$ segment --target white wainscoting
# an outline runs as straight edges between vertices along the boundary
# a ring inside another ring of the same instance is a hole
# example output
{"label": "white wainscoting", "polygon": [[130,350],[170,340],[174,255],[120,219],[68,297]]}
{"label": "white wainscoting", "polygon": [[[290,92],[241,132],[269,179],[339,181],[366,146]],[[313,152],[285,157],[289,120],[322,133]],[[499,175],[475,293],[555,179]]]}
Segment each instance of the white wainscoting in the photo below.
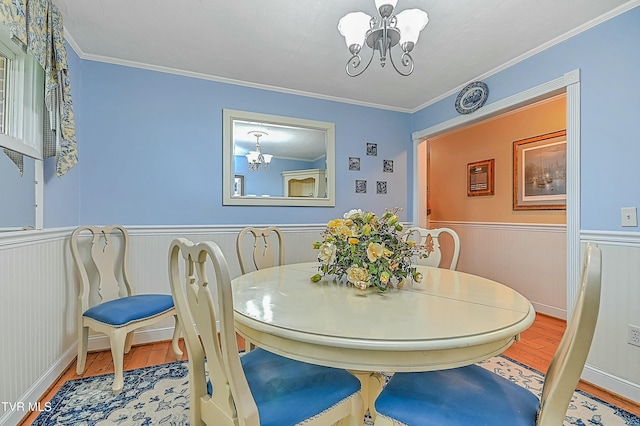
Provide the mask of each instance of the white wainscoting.
{"label": "white wainscoting", "polygon": [[[19,409],[11,410],[8,404],[22,403],[26,407],[38,399],[74,359],[76,348],[75,296],[76,292],[75,276],[68,248],[68,238],[73,228],[62,228],[53,230],[0,233],[0,281],[2,288],[0,303],[0,360],[0,399],[2,406],[0,425],[15,425],[26,413]],[[511,286],[533,301],[538,311],[562,317],[566,308],[564,260],[564,227],[549,226],[442,222],[431,222],[432,227],[450,226],[460,234],[463,246],[458,270],[485,276]],[[598,327],[584,376],[588,380],[633,400],[640,401],[640,348],[626,344],[626,324],[640,325],[640,311],[637,307],[640,295],[640,234],[590,232],[582,231],[581,241],[596,240],[603,250],[603,295]],[[184,236],[194,241],[211,240],[218,242],[227,257],[232,277],[240,274],[235,248],[235,237],[240,228],[227,226],[168,227],[128,227],[132,238],[131,271],[140,292],[169,292],[167,273],[167,252],[171,239]],[[286,240],[285,260],[289,263],[316,260],[316,251],[311,248],[325,225],[282,225]],[[169,338],[172,325],[169,321],[137,334],[135,342],[140,343]],[[96,336],[91,339],[92,349],[109,347],[106,339]]]}
{"label": "white wainscoting", "polygon": [[628,325],[640,326],[640,233],[588,231],[582,231],[580,237],[583,244],[590,240],[596,242],[602,250],[602,282],[600,307],[596,331],[584,372],[582,378],[634,401],[640,404],[640,347],[627,344]]}
{"label": "white wainscoting", "polygon": [[537,312],[565,319],[567,299],[566,282],[567,278],[566,229],[563,225],[511,224],[429,221],[429,228],[450,227],[459,234],[462,248],[457,270],[485,277],[509,286],[522,294],[531,301]]}
{"label": "white wainscoting", "polygon": [[[25,231],[0,234],[0,281],[2,288],[2,296],[0,300],[0,339],[2,343],[0,360],[0,399],[3,403],[0,424],[15,425],[25,414],[28,403],[35,403],[73,359],[74,354],[70,349],[74,346],[76,334],[74,290],[74,282],[69,279],[72,266],[66,240],[71,231],[56,230],[52,231]],[[11,409],[8,404],[23,403]]]}
{"label": "white wainscoting", "polygon": [[[0,303],[0,355],[0,402],[7,402],[0,405],[0,425],[15,425],[27,414],[24,409],[39,399],[73,360],[76,355],[76,278],[67,242],[73,228],[50,230],[0,233],[0,281],[2,288]],[[159,292],[169,293],[167,257],[169,244],[174,238],[183,237],[196,241],[211,240],[219,244],[226,255],[232,277],[240,275],[234,240],[241,227],[236,226],[168,227],[128,227],[131,236],[130,267],[131,277],[140,293]],[[315,261],[317,253],[311,246],[319,237],[324,225],[281,225],[286,241],[285,262]],[[134,343],[171,339],[172,321],[168,320],[136,334]],[[89,350],[109,348],[108,339],[100,335],[90,336]]]}

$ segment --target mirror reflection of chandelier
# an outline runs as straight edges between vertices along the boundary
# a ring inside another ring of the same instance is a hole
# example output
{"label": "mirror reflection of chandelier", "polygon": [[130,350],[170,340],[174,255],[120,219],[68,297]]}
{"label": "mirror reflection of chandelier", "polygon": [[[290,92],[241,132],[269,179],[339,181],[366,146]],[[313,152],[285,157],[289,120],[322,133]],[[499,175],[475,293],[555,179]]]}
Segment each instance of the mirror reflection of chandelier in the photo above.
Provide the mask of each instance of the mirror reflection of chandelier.
{"label": "mirror reflection of chandelier", "polygon": [[[380,16],[376,18],[361,12],[351,12],[339,20],[338,31],[344,36],[348,48],[352,56],[347,63],[346,72],[349,76],[354,77],[364,73],[371,63],[376,50],[380,57],[380,65],[384,67],[388,56],[394,69],[403,76],[409,76],[414,70],[414,61],[410,53],[417,42],[420,33],[428,22],[427,13],[419,9],[410,9],[404,10],[396,15],[393,10],[399,0],[375,0],[375,4]],[[365,44],[371,49],[371,56],[365,66],[359,71],[357,70],[362,61],[360,53]],[[396,45],[401,49],[400,65],[394,61],[391,49]]]}
{"label": "mirror reflection of chandelier", "polygon": [[270,171],[270,165],[273,155],[261,153],[260,144],[260,137],[269,135],[267,132],[261,131],[251,131],[247,133],[256,137],[256,147],[255,151],[251,151],[246,155],[248,162],[248,168],[251,172],[260,170],[265,171]]}

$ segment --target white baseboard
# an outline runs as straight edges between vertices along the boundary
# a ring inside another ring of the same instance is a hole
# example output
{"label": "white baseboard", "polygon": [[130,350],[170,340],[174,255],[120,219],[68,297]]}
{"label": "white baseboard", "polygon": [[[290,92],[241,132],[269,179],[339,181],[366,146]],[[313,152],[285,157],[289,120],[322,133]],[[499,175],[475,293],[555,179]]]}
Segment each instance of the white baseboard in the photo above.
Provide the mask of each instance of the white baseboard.
{"label": "white baseboard", "polygon": [[586,364],[581,377],[585,381],[630,400],[640,404],[640,386],[636,384],[612,375],[604,371],[590,365]]}
{"label": "white baseboard", "polygon": [[[28,414],[30,403],[33,407],[57,380],[60,376],[67,368],[75,358],[77,349],[75,345],[65,351],[61,357],[54,362],[51,366],[22,396],[19,401],[13,402],[15,408],[7,410],[0,419],[0,425],[16,425]],[[44,404],[40,408],[44,410]]]}
{"label": "white baseboard", "polygon": [[532,302],[532,306],[533,305],[536,312],[547,315],[552,317],[559,318],[565,320],[567,319],[567,314],[566,310],[551,306],[534,302]]}

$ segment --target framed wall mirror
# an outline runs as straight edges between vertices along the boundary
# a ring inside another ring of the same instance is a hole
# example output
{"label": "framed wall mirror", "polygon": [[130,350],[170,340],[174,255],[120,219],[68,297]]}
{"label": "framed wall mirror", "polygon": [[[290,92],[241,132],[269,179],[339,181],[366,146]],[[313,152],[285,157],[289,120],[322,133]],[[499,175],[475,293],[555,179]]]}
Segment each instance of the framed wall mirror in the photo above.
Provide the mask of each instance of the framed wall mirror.
{"label": "framed wall mirror", "polygon": [[320,207],[335,207],[335,123],[224,109],[223,114],[223,205],[315,206]]}

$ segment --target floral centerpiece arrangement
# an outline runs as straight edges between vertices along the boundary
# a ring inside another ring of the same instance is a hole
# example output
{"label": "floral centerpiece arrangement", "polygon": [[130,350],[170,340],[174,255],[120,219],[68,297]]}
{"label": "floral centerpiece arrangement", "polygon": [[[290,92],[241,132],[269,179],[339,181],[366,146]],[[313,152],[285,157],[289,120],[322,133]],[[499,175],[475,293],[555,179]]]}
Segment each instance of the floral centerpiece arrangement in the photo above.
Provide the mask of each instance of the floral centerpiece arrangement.
{"label": "floral centerpiece arrangement", "polygon": [[397,213],[400,209],[396,208],[387,211],[380,217],[371,212],[364,212],[359,209],[354,209],[344,214],[343,218],[329,221],[326,230],[322,231],[323,241],[314,243],[314,248],[319,250],[318,258],[320,262],[319,273],[311,277],[312,282],[319,282],[324,275],[333,275],[338,279],[345,277],[349,283],[360,289],[365,289],[374,286],[383,291],[391,285],[397,285],[408,278],[418,282],[422,281],[422,276],[411,263],[412,257],[427,257],[426,251],[414,241],[406,241],[398,234],[404,229],[398,221]]}

